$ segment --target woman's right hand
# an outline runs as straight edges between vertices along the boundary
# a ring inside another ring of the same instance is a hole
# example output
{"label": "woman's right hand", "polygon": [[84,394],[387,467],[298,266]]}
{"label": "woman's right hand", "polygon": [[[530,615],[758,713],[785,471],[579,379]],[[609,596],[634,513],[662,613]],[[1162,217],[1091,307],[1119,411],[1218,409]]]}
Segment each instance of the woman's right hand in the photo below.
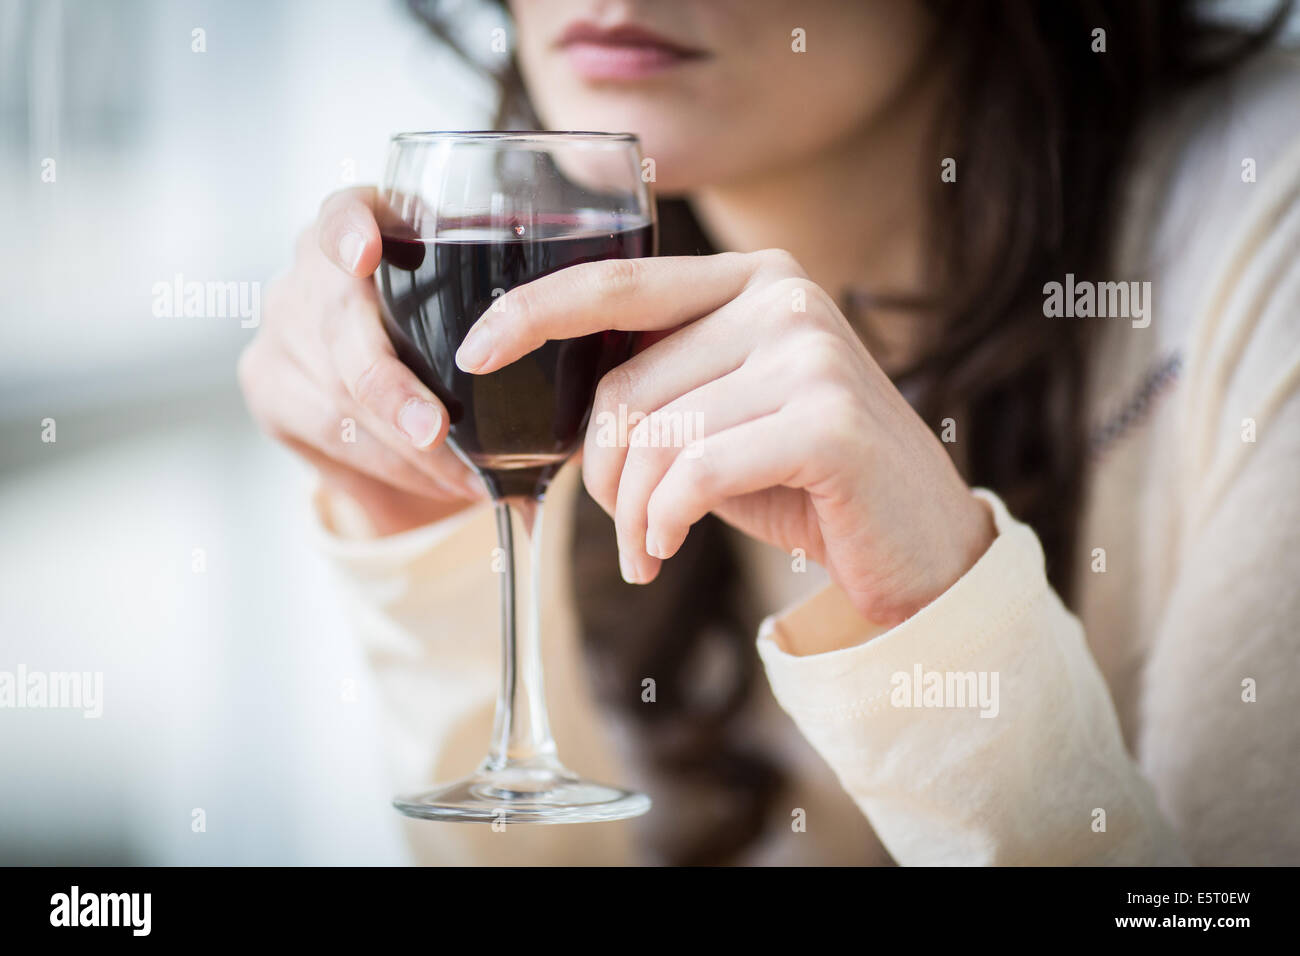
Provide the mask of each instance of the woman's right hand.
{"label": "woman's right hand", "polygon": [[393,533],[446,517],[487,496],[479,479],[446,447],[447,413],[442,404],[397,357],[381,323],[377,293],[371,276],[381,260],[381,238],[375,215],[376,189],[356,188],[337,192],[324,201],[317,222],[300,235],[293,268],[268,286],[259,330],[238,361],[239,382],[253,416],[264,430],[316,466],[326,487],[342,491],[365,509],[377,534]]}

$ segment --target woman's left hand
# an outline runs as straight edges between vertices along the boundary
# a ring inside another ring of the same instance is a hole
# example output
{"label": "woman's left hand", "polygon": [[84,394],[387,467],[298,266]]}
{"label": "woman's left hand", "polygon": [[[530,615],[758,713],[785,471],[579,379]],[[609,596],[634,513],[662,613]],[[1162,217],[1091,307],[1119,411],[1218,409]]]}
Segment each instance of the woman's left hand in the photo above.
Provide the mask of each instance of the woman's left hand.
{"label": "woman's left hand", "polygon": [[[944,449],[875,362],[829,294],[812,282],[788,252],[769,250],[747,254],[612,260],[576,265],[519,287],[503,295],[477,323],[456,357],[463,370],[485,374],[509,364],[546,342],[612,329],[646,332],[649,345],[601,379],[583,453],[584,480],[592,496],[615,519],[622,572],[632,583],[648,583],[682,544],[692,524],[711,511],[742,531],[791,553],[797,548],[825,567],[863,616],[884,627],[899,623],[941,594],[974,564],[996,535],[988,509],[969,491]],[[619,419],[621,405],[625,416],[647,415],[623,441],[611,440],[608,423]],[[670,448],[652,438],[685,433],[693,440]]]}

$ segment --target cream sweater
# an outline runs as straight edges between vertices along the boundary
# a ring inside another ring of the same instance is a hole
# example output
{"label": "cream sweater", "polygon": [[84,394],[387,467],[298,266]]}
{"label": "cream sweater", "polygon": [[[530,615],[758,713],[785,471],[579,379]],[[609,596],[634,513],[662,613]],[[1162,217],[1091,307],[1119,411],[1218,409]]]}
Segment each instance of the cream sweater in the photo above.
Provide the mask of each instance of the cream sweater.
{"label": "cream sweater", "polygon": [[[1103,323],[1087,406],[1096,433],[1079,554],[1077,617],[1049,589],[1037,537],[985,491],[999,535],[977,565],[932,604],[885,634],[871,631],[822,572],[749,540],[744,554],[771,611],[757,638],[770,687],[748,714],[755,736],[778,751],[794,782],[774,810],[769,834],[747,860],[758,863],[1044,864],[1300,863],[1300,258],[1300,87],[1295,64],[1278,56],[1186,106],[1151,132],[1131,188],[1128,221],[1113,274],[1081,279],[1151,281],[1153,304],[1146,329],[1121,318],[1044,318]],[[486,506],[408,533],[374,540],[349,501],[317,495],[322,545],[339,567],[345,609],[368,654],[384,706],[395,791],[457,778],[472,769],[486,751],[498,678],[497,578],[490,569],[495,525]],[[547,692],[562,758],[579,773],[635,786],[637,768],[620,764],[620,729],[594,707],[582,669],[565,556],[577,473],[569,467],[547,499],[548,577],[543,606]],[[636,863],[634,827],[665,825],[689,809],[668,797],[640,822],[507,829],[404,821],[413,860],[424,863]],[[994,707],[927,707],[929,681],[967,677]],[[833,642],[857,642],[847,649],[816,653]]]}

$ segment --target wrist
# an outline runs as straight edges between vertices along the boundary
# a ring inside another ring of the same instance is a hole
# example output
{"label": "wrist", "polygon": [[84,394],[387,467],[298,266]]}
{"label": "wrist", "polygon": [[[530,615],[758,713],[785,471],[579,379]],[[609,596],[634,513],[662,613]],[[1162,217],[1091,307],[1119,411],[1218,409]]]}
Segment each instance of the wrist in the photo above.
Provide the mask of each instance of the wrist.
{"label": "wrist", "polygon": [[369,539],[397,534],[440,521],[458,513],[473,501],[441,501],[417,496],[373,482],[342,482],[322,473],[315,497],[316,506],[323,524],[340,537],[352,539]]}
{"label": "wrist", "polygon": [[954,523],[954,533],[950,540],[952,546],[946,550],[947,559],[937,569],[928,591],[910,613],[915,613],[947,591],[970,570],[989,548],[997,537],[997,530],[993,514],[987,504],[966,489],[965,494],[966,505],[961,511],[962,518]]}
{"label": "wrist", "polygon": [[997,538],[997,529],[991,509],[967,489],[963,505],[943,527],[943,546],[929,548],[915,554],[911,569],[877,584],[869,593],[859,592],[854,601],[860,614],[882,631],[897,626],[940,597],[968,572]]}

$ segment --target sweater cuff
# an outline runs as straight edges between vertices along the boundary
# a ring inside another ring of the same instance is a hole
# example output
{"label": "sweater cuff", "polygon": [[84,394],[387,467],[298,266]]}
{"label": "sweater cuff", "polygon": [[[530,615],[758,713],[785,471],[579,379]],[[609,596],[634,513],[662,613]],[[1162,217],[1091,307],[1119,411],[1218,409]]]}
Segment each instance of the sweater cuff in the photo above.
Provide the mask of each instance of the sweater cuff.
{"label": "sweater cuff", "polygon": [[[900,672],[953,670],[979,652],[1027,610],[1048,587],[1041,548],[1033,530],[1012,518],[999,497],[981,488],[973,493],[990,507],[998,536],[974,565],[944,593],[907,620],[885,631],[864,620],[837,586],[830,585],[797,607],[765,620],[759,630],[758,649],[775,696],[797,722],[850,720],[889,705],[893,675]],[[790,652],[789,648],[843,643],[857,641],[856,645],[802,657]]]}

